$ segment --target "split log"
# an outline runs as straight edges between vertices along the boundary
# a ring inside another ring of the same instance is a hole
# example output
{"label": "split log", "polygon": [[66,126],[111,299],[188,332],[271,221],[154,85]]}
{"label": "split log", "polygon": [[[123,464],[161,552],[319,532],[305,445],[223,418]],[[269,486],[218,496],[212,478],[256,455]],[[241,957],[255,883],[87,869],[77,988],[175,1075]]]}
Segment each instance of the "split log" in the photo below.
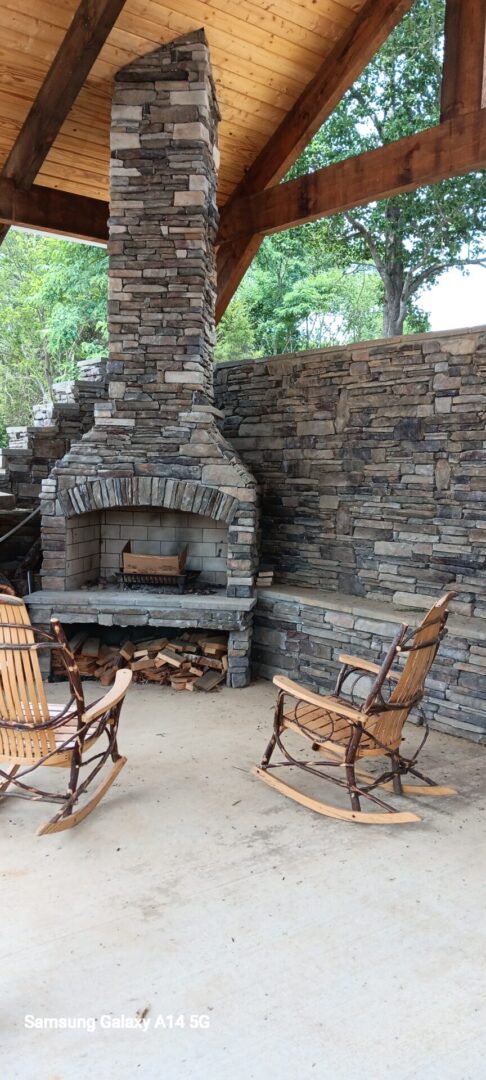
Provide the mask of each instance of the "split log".
{"label": "split log", "polygon": [[97,657],[99,652],[100,646],[100,639],[95,637],[88,637],[86,641],[82,644],[81,652],[82,656],[92,657],[93,658]]}
{"label": "split log", "polygon": [[124,660],[128,662],[132,659],[135,649],[133,642],[128,638],[122,645],[120,649],[120,655]]}
{"label": "split log", "polygon": [[225,676],[223,672],[208,671],[203,675],[194,681],[193,686],[194,690],[203,691],[207,692],[211,690],[224,680]]}

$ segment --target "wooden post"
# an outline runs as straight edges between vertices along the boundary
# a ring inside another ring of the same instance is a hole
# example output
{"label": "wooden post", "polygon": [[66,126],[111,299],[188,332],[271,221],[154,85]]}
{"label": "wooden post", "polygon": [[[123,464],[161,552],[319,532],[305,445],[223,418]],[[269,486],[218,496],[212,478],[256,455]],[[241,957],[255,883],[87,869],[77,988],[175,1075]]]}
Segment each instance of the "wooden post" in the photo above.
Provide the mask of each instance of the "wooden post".
{"label": "wooden post", "polygon": [[446,0],[445,36],[444,59],[441,99],[441,119],[445,121],[467,113],[473,112],[486,106],[485,63],[486,29],[486,0]]}

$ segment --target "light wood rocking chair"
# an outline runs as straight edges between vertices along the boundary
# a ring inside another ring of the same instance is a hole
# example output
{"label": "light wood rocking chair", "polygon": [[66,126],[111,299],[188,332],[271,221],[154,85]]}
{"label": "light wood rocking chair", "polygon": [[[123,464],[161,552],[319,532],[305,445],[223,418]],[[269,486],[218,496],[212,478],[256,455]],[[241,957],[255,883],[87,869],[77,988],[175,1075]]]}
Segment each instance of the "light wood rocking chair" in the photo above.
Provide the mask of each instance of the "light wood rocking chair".
{"label": "light wood rocking chair", "polygon": [[[59,812],[37,830],[39,835],[57,832],[73,827],[86,817],[100,801],[128,760],[118,753],[117,734],[120,711],[133,674],[125,668],[117,673],[114,685],[100,700],[86,707],[79,672],[59,622],[51,620],[52,636],[33,627],[23,600],[14,597],[0,596],[0,799],[13,796],[62,804]],[[69,681],[71,697],[67,705],[49,705],[46,700],[39,662],[39,652],[43,649],[59,649]],[[61,795],[25,784],[24,779],[39,766],[69,768],[69,780],[66,792]],[[95,777],[111,757],[112,769],[81,809],[74,809]],[[107,736],[107,747],[91,755],[84,756],[103,734]],[[80,771],[91,765],[86,776],[80,783]]]}
{"label": "light wood rocking chair", "polygon": [[[444,634],[449,602],[455,593],[446,593],[430,610],[418,628],[411,631],[405,624],[400,627],[381,666],[369,661],[346,655],[340,657],[343,666],[339,674],[334,695],[325,697],[307,690],[286,677],[276,676],[273,681],[279,689],[275,712],[273,733],[260,766],[252,771],[266,783],[310,809],[331,817],[370,824],[401,824],[420,821],[415,813],[397,810],[373,793],[378,789],[392,790],[396,795],[437,796],[456,795],[455,789],[437,785],[417,770],[416,761],[428,735],[428,725],[415,753],[410,757],[403,756],[399,750],[404,724],[413,708],[420,708],[425,682]],[[324,803],[303,793],[276,776],[274,770],[292,765],[347,790],[351,803],[351,810]],[[296,759],[283,743],[282,736],[288,729],[306,738],[321,758],[308,761]],[[375,777],[356,769],[357,759],[383,757],[387,760],[386,771]],[[353,692],[359,679],[376,675],[371,691],[360,708],[354,703]],[[408,658],[402,671],[393,671],[393,664],[403,653]],[[352,675],[354,679],[350,697],[341,697],[343,688]],[[402,777],[407,773],[424,783],[402,784]],[[286,760],[270,763],[277,745]],[[361,799],[374,805],[378,809],[361,810]]]}

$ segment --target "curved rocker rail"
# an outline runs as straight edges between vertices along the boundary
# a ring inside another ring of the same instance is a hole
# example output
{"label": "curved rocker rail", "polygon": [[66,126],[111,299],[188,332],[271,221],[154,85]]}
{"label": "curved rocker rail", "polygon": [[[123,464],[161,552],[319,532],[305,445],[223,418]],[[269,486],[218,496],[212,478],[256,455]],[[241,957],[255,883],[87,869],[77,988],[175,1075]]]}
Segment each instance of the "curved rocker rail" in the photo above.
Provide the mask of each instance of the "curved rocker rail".
{"label": "curved rocker rail", "polygon": [[257,776],[267,784],[305,807],[325,816],[337,819],[365,824],[375,824],[389,825],[419,822],[422,818],[411,812],[404,812],[396,811],[391,807],[386,812],[372,812],[349,810],[325,803],[306,795],[294,787],[279,779],[268,770],[261,767],[255,766],[252,770],[253,774]]}
{"label": "curved rocker rail", "polygon": [[126,763],[128,758],[121,756],[115,763],[106,778],[99,784],[90,800],[81,808],[73,812],[72,809],[65,809],[59,814],[38,828],[37,835],[43,835],[63,831],[73,827],[86,818],[95,808],[109,789]]}

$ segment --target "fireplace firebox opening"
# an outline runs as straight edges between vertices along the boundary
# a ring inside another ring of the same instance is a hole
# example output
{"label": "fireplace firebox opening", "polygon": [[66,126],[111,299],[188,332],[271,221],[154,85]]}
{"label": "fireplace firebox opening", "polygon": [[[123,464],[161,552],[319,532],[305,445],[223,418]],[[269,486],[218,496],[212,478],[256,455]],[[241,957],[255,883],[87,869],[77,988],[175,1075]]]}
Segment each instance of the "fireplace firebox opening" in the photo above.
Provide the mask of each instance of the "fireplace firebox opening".
{"label": "fireplace firebox opening", "polygon": [[227,583],[228,527],[223,523],[206,516],[162,509],[137,507],[130,509],[123,508],[94,511],[68,518],[66,532],[66,589],[78,589],[85,585],[122,585],[121,575],[123,551],[129,541],[132,553],[150,556],[173,556],[187,547],[186,571],[197,572],[194,588],[211,586],[225,590]]}

